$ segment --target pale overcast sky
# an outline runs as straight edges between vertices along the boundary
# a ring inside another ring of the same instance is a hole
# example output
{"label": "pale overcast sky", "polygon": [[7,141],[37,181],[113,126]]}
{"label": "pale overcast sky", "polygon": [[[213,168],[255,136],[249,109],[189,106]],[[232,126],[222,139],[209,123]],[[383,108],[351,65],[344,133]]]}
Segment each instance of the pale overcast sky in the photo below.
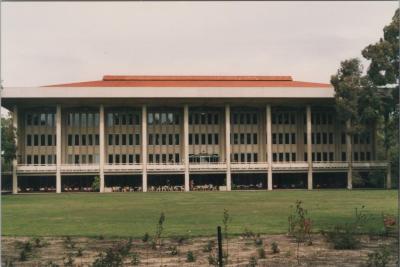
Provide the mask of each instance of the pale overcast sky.
{"label": "pale overcast sky", "polygon": [[291,75],[297,80],[321,82],[329,82],[330,76],[336,71],[341,60],[351,57],[361,57],[360,51],[367,45],[380,39],[384,25],[389,24],[397,6],[397,2],[366,2],[155,2],[125,2],[39,3],[2,3],[2,74],[5,86],[34,86],[58,83],[97,80],[106,74],[155,75]]}

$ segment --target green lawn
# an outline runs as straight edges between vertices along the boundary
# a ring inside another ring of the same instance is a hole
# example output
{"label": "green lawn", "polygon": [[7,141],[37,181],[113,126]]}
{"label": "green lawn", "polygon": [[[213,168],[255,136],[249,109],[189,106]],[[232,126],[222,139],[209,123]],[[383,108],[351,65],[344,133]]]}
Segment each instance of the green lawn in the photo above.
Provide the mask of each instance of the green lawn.
{"label": "green lawn", "polygon": [[368,226],[377,229],[381,226],[381,212],[397,214],[397,191],[375,190],[326,190],[322,191],[290,190],[278,190],[270,192],[209,192],[121,193],[100,194],[96,193],[73,193],[51,194],[7,195],[2,197],[2,234],[10,236],[58,236],[62,235],[87,236],[141,236],[146,232],[153,233],[161,210],[166,214],[165,233],[169,235],[186,235],[189,231],[193,235],[210,235],[216,233],[216,226],[221,224],[224,207],[228,209],[232,219],[230,227],[232,233],[242,233],[245,226],[254,232],[267,233],[285,233],[287,229],[287,220],[290,210],[290,206],[294,204],[296,200],[302,200],[312,219],[316,229],[321,229],[336,223],[346,222],[354,213],[354,208],[364,205],[372,217]]}

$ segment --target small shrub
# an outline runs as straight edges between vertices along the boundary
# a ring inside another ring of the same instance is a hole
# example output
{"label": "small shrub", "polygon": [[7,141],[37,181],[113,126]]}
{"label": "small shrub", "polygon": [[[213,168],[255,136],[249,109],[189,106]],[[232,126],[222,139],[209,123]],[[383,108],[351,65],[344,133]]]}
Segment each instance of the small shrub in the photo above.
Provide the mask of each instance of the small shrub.
{"label": "small shrub", "polygon": [[83,255],[83,249],[82,248],[78,248],[76,255],[78,257],[82,257]]}
{"label": "small shrub", "polygon": [[170,254],[173,256],[175,256],[179,254],[179,250],[178,250],[177,246],[172,246],[168,249],[170,250]]}
{"label": "small shrub", "polygon": [[275,241],[271,243],[271,249],[272,253],[276,254],[280,252],[280,251],[277,241],[276,243]]}
{"label": "small shrub", "polygon": [[266,254],[264,248],[261,247],[257,249],[258,258],[260,259],[264,259],[266,258]]}
{"label": "small shrub", "polygon": [[34,239],[32,240],[35,247],[38,248],[44,247],[46,244],[41,238],[37,237],[36,238],[32,238]]}
{"label": "small shrub", "polygon": [[203,247],[203,250],[201,251],[206,252],[210,252],[212,251],[214,246],[215,246],[215,242],[213,240],[209,240]]}
{"label": "small shrub", "polygon": [[258,263],[257,260],[258,259],[254,256],[251,256],[249,260],[248,267],[256,267]]}
{"label": "small shrub", "polygon": [[131,257],[132,258],[131,260],[131,264],[134,266],[138,266],[140,263],[140,258],[138,253],[133,253]]}
{"label": "small shrub", "polygon": [[189,262],[195,262],[196,260],[196,258],[193,252],[192,251],[188,251],[186,257],[186,261]]}
{"label": "small shrub", "polygon": [[380,247],[377,251],[368,254],[367,267],[386,267],[388,264],[390,260],[390,252],[388,248],[386,247]]}
{"label": "small shrub", "polygon": [[335,249],[341,250],[346,249],[355,249],[359,247],[360,243],[360,236],[363,226],[365,225],[369,218],[363,210],[365,206],[362,206],[360,210],[356,208],[355,211],[355,216],[353,220],[349,222],[342,224],[335,225],[330,231],[322,231],[322,234],[326,237],[327,241],[332,243]]}
{"label": "small shrub", "polygon": [[74,249],[76,244],[75,243],[70,236],[66,236],[68,237],[65,237],[64,242],[65,247],[68,249]]}
{"label": "small shrub", "polygon": [[99,176],[95,176],[91,186],[92,191],[97,192],[101,191],[100,190],[100,180]]}
{"label": "small shrub", "polygon": [[148,233],[146,232],[142,238],[142,240],[145,244],[146,243],[149,241],[150,237]]}

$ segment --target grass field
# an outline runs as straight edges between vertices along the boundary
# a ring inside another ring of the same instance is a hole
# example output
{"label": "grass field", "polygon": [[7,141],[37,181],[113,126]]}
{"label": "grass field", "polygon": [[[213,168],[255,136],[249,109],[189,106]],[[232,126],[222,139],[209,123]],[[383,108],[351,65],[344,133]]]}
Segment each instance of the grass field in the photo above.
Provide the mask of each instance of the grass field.
{"label": "grass field", "polygon": [[228,210],[231,217],[230,232],[238,234],[243,232],[245,227],[255,232],[270,234],[287,232],[287,218],[290,212],[290,206],[294,204],[296,200],[302,200],[314,223],[315,230],[322,229],[337,223],[346,222],[354,213],[354,209],[363,205],[371,216],[369,227],[376,229],[381,227],[381,213],[397,214],[397,191],[375,190],[326,190],[322,191],[290,190],[278,190],[270,192],[197,192],[185,193],[181,192],[151,193],[115,193],[109,194],[87,193],[41,194],[19,195],[7,195],[2,197],[2,234],[9,236],[61,236],[65,235],[78,236],[141,236],[146,232],[153,233],[161,211],[166,215],[165,230],[165,235],[185,235],[189,233],[194,236],[213,235],[216,231],[216,226],[221,224],[224,207]]}

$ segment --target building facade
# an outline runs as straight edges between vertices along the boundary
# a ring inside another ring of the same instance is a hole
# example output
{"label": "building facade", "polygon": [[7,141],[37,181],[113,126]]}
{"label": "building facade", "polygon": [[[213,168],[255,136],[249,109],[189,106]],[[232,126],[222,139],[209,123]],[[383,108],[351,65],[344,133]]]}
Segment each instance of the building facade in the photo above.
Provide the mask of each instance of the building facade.
{"label": "building facade", "polygon": [[[149,191],[164,185],[186,191],[197,189],[206,185],[223,190],[257,188],[270,190],[283,187],[282,181],[286,181],[289,187],[317,188],[330,183],[336,186],[335,177],[347,188],[352,189],[352,176],[354,172],[367,173],[373,170],[386,170],[387,164],[377,158],[375,132],[350,137],[346,132],[346,125],[336,118],[334,104],[334,89],[328,84],[293,81],[290,76],[104,76],[102,80],[98,81],[29,88],[5,88],[2,92],[2,106],[12,111],[14,125],[17,130],[17,156],[13,163],[12,180],[12,193],[24,192],[37,177],[48,177],[46,183],[57,192],[67,191],[72,180],[75,187],[88,177],[98,176],[100,180],[100,192],[110,192],[111,183],[130,185],[131,191]],[[385,183],[390,187],[390,172]]]}

